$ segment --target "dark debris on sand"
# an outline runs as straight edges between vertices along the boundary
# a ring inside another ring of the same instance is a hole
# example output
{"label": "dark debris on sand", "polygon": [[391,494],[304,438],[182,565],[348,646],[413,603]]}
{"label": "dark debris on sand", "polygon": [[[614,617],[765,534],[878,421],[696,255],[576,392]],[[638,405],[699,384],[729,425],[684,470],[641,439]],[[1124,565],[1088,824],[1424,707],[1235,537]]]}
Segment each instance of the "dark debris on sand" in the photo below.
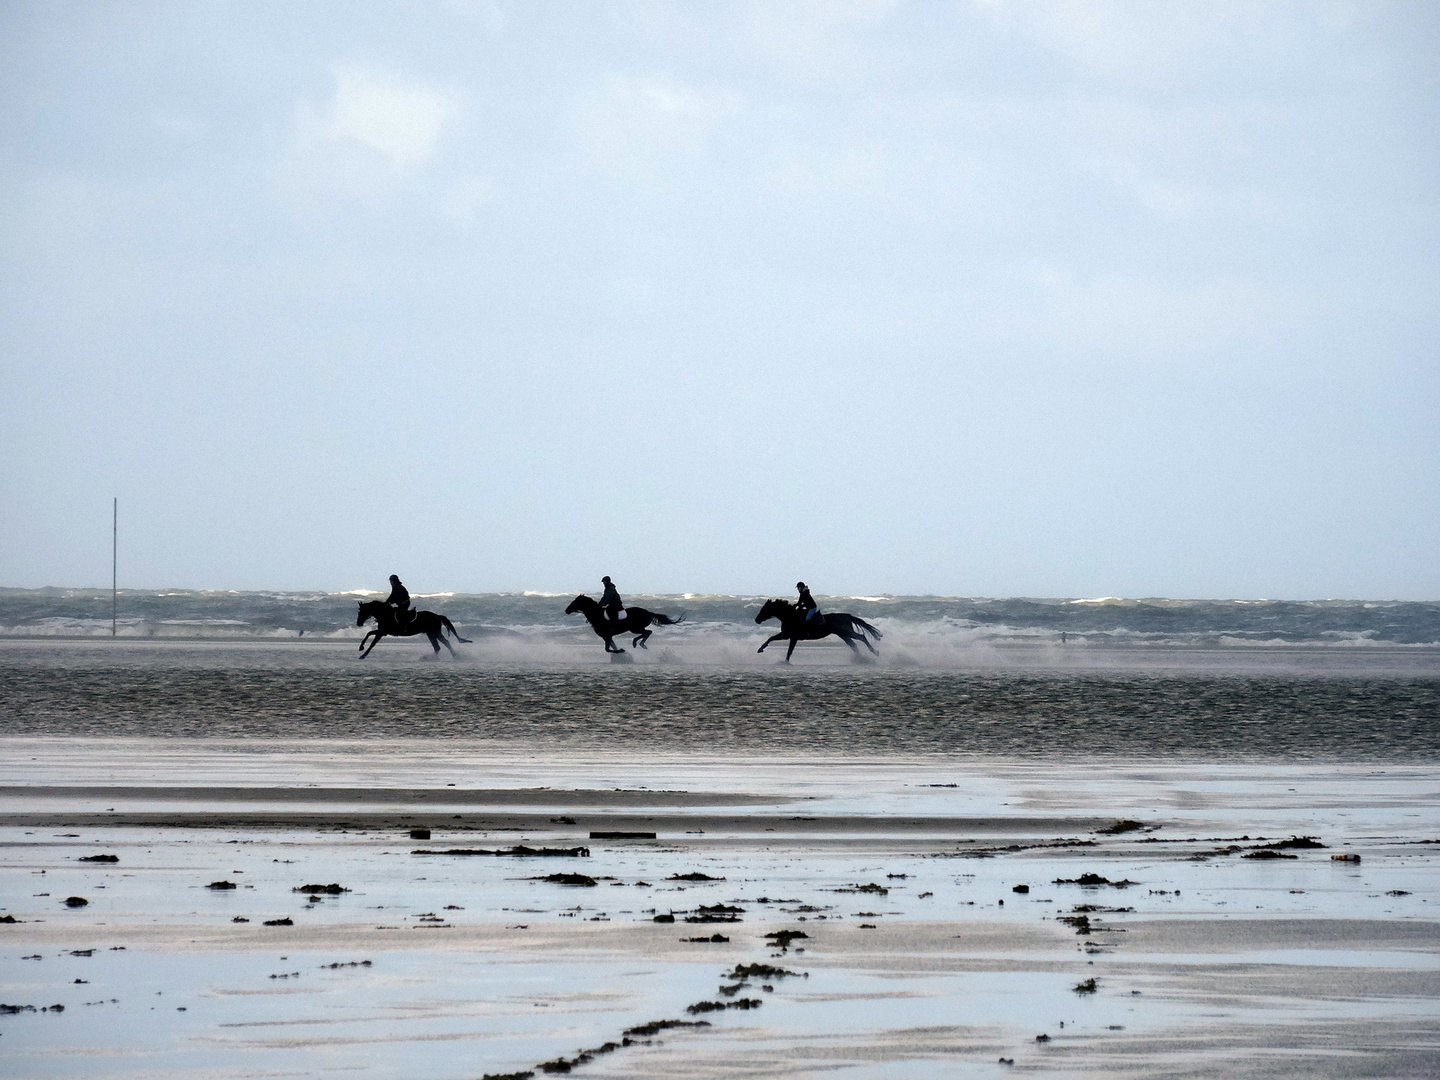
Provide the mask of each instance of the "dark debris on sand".
{"label": "dark debris on sand", "polygon": [[665,1030],[691,1027],[695,1028],[712,1026],[706,1021],[661,1020],[653,1021],[627,1029],[623,1033],[626,1037],[637,1038],[651,1037]]}
{"label": "dark debris on sand", "polygon": [[752,963],[748,964],[739,964],[729,973],[722,977],[732,980],[742,980],[750,978],[773,978],[794,977],[803,974],[775,966],[763,963]]}
{"label": "dark debris on sand", "polygon": [[1075,879],[1055,879],[1052,884],[1073,884],[1085,887],[1101,887],[1105,886],[1119,888],[1123,888],[1140,884],[1129,879],[1111,880],[1095,873],[1086,873]]}
{"label": "dark debris on sand", "polygon": [[590,848],[583,846],[564,848],[534,848],[523,844],[503,849],[471,849],[457,848],[442,850],[416,849],[411,851],[412,855],[432,856],[436,855],[453,856],[533,857],[575,857],[584,858],[590,856]]}
{"label": "dark debris on sand", "polygon": [[[1252,859],[1298,858],[1284,853],[1293,850],[1309,850],[1324,849],[1328,846],[1311,836],[1293,836],[1287,839],[1265,843],[1255,843],[1246,845],[1232,843],[1206,851],[1198,852],[1188,857],[1192,861],[1204,861],[1214,857],[1222,857],[1244,852],[1241,858]],[[1246,836],[1238,839],[1245,840],[1251,839]],[[1264,840],[1262,836],[1256,840]]]}
{"label": "dark debris on sand", "polygon": [[783,950],[788,948],[791,942],[798,939],[808,939],[808,934],[802,931],[788,930],[781,930],[768,933],[763,936],[774,946]]}
{"label": "dark debris on sand", "polygon": [[574,873],[554,873],[532,878],[530,879],[560,885],[582,887],[593,887],[598,884],[597,879],[584,874]]}
{"label": "dark debris on sand", "polygon": [[745,909],[732,905],[722,904],[712,905],[702,905],[696,909],[695,913],[684,917],[685,923],[734,923],[742,921],[739,916],[745,913]]}
{"label": "dark debris on sand", "polygon": [[725,877],[713,877],[702,872],[689,872],[684,874],[674,874],[669,876],[666,880],[675,881],[698,882],[708,882],[725,881]]}
{"label": "dark debris on sand", "polygon": [[748,1010],[760,1007],[763,1003],[758,999],[742,998],[737,1000],[726,1002],[703,1001],[687,1006],[686,1012],[693,1015],[730,1009]]}
{"label": "dark debris on sand", "polygon": [[328,884],[308,884],[293,888],[291,892],[315,895],[338,895],[352,891],[336,883]]}
{"label": "dark debris on sand", "polygon": [[[575,1067],[592,1062],[594,1058],[634,1044],[638,1040],[642,1040],[668,1029],[686,1027],[709,1027],[708,1021],[661,1020],[627,1029],[619,1042],[608,1041],[597,1047],[581,1051],[573,1058],[560,1057],[540,1064],[536,1068],[547,1074],[563,1074],[571,1072]],[[533,1072],[501,1074],[493,1080],[501,1080],[505,1077],[532,1077]]]}
{"label": "dark debris on sand", "polygon": [[[580,1051],[572,1058],[560,1057],[540,1063],[534,1069],[502,1074],[486,1074],[481,1080],[527,1080],[537,1071],[548,1074],[565,1074],[601,1055],[637,1044],[647,1044],[653,1036],[672,1029],[710,1027],[709,1021],[668,1019],[653,1021],[625,1029],[619,1042],[608,1041],[597,1047]],[[724,977],[737,985],[719,988],[722,995],[731,997],[743,987],[750,976],[773,978],[794,976],[798,973],[763,963],[739,964]],[[763,1005],[760,999],[742,998],[730,1001],[705,1001],[693,1003],[685,1011],[691,1015],[729,1010],[752,1010]],[[720,942],[730,940],[722,935],[716,934],[708,938],[690,938],[695,942]],[[656,917],[656,921],[675,921],[672,915]],[[579,877],[584,875],[551,875],[550,878]],[[767,937],[785,936],[788,932],[782,931]],[[774,988],[767,985],[762,988],[769,993]],[[595,879],[586,879],[593,885]],[[741,909],[728,909],[733,913]]]}
{"label": "dark debris on sand", "polygon": [[1097,834],[1108,835],[1116,835],[1146,829],[1145,823],[1129,819],[1122,819],[1114,822],[1109,826],[1095,830]]}
{"label": "dark debris on sand", "polygon": [[979,846],[960,849],[952,852],[943,852],[933,853],[925,857],[940,858],[989,858],[1003,854],[1011,854],[1030,850],[1045,849],[1064,849],[1100,846],[1097,841],[1077,839],[1059,839],[1059,840],[1025,844],[1014,844],[1002,846]]}
{"label": "dark debris on sand", "polygon": [[79,857],[78,861],[92,863],[103,863],[112,864],[120,862],[118,856],[113,854],[98,854],[95,855]]}

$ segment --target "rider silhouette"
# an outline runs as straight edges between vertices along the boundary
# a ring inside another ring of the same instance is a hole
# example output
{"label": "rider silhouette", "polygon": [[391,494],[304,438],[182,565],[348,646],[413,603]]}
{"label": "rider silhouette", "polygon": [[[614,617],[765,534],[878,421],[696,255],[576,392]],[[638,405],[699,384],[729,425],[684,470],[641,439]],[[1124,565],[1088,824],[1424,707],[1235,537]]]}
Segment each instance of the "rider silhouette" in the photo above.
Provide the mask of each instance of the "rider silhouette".
{"label": "rider silhouette", "polygon": [[804,615],[807,621],[820,618],[821,613],[808,588],[804,582],[800,580],[796,587],[799,594],[798,607]]}
{"label": "rider silhouette", "polygon": [[619,619],[624,608],[623,603],[610,577],[606,575],[602,579],[604,591],[599,602],[608,619],[613,621]]}
{"label": "rider silhouette", "polygon": [[391,591],[384,603],[392,609],[397,624],[403,624],[409,622],[413,617],[410,594],[396,574],[391,574],[389,578],[391,585]]}

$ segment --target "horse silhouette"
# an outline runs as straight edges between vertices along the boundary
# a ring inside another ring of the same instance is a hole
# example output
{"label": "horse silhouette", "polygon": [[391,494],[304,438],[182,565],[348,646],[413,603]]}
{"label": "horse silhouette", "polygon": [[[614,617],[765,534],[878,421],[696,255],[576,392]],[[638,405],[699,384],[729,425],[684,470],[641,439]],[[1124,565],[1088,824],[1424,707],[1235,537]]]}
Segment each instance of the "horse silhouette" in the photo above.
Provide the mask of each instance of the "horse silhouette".
{"label": "horse silhouette", "polygon": [[608,619],[597,601],[585,594],[580,594],[564,609],[567,615],[578,611],[583,614],[597,635],[604,639],[606,652],[621,653],[625,650],[614,646],[613,637],[628,633],[636,636],[632,639],[632,647],[648,648],[646,642],[653,632],[648,627],[652,624],[664,626],[676,625],[683,621],[684,615],[672,619],[667,615],[632,606],[627,607],[625,618],[617,620]]}
{"label": "horse silhouette", "polygon": [[[459,642],[470,643],[470,639],[462,638],[447,616],[424,610],[414,612],[413,618],[403,624],[397,623],[393,609],[380,599],[359,603],[356,626],[362,626],[368,620],[374,618],[376,627],[368,631],[360,643],[361,660],[366,658],[384,636],[406,637],[425,634],[428,638],[437,657],[442,643],[454,657],[454,651],[444,634],[446,630]],[[366,648],[367,640],[371,644]]]}
{"label": "horse silhouette", "polygon": [[788,664],[798,642],[804,640],[816,640],[832,635],[839,636],[858,655],[855,642],[860,641],[874,654],[879,655],[866,634],[873,635],[878,641],[883,635],[879,629],[858,617],[845,613],[826,613],[814,619],[806,619],[803,611],[795,604],[780,599],[768,599],[754,618],[757,625],[775,617],[780,622],[782,630],[765,641],[756,652],[763,653],[767,646],[779,640],[788,638],[790,642],[784,662]]}

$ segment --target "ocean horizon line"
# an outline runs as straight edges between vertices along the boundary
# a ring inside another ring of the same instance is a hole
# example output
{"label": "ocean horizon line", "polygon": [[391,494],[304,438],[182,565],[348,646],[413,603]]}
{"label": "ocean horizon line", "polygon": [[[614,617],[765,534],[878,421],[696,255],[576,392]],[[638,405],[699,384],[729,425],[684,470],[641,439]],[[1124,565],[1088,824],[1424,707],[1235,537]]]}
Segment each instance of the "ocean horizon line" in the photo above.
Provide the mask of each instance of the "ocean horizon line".
{"label": "ocean horizon line", "polygon": [[[1212,604],[1260,605],[1269,604],[1330,604],[1421,605],[1440,604],[1440,598],[1413,598],[1346,596],[1172,596],[1163,594],[1082,596],[1069,594],[906,592],[824,592],[816,589],[815,596],[828,599],[875,603],[918,600],[958,601],[972,603],[1015,601],[1042,604],[1107,605]],[[342,589],[315,588],[175,586],[122,586],[113,591],[121,595],[180,596],[290,596],[359,597],[386,596],[387,589],[358,587]],[[551,599],[600,592],[594,589],[444,589],[410,593],[416,599],[483,597],[516,597]],[[791,595],[785,589],[718,591],[631,589],[625,595],[681,599],[758,600]],[[0,594],[112,595],[111,585],[50,585],[38,586],[0,585]]]}

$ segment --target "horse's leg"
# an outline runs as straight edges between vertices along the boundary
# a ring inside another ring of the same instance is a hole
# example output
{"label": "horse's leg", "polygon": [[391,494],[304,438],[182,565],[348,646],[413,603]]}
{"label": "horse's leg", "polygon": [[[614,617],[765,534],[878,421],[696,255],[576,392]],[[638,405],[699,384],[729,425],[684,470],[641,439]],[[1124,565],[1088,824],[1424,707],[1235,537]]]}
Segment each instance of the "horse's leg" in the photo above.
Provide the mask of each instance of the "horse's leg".
{"label": "horse's leg", "polygon": [[783,640],[786,636],[783,631],[773,635],[768,639],[757,649],[757,653],[763,653],[768,645],[773,643],[778,640]]}
{"label": "horse's leg", "polygon": [[783,662],[788,665],[791,661],[791,657],[800,638],[797,636],[790,638],[790,644]]}
{"label": "horse's leg", "polygon": [[622,653],[626,650],[619,648],[614,645],[613,636],[607,636],[605,639],[605,647],[607,652],[616,653]]}
{"label": "horse's leg", "polygon": [[[432,646],[437,641],[445,647],[452,657],[456,656],[455,652],[443,633],[437,633],[431,635]],[[435,649],[436,654],[438,655],[439,650],[438,645]]]}
{"label": "horse's leg", "polygon": [[374,630],[369,630],[363,635],[357,651],[363,652],[367,643],[375,632]]}
{"label": "horse's leg", "polygon": [[648,629],[644,629],[640,634],[632,640],[632,647],[648,648],[646,642],[653,632]]}
{"label": "horse's leg", "polygon": [[377,630],[372,632],[375,635],[368,649],[362,652],[360,656],[361,659],[366,658],[382,638],[384,634]]}

